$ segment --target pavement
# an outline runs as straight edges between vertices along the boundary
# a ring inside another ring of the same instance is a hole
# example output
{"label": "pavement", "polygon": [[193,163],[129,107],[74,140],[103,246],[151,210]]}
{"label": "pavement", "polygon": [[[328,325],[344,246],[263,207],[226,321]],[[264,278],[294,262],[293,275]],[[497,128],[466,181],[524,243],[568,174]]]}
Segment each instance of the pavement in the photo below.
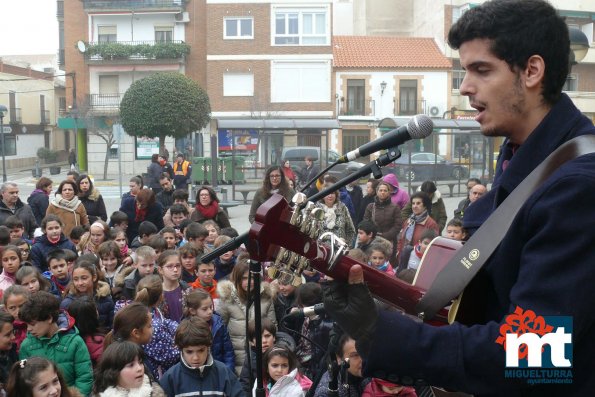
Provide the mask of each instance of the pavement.
{"label": "pavement", "polygon": [[[238,205],[227,208],[229,215],[231,224],[240,234],[249,230],[250,226],[248,219],[251,202],[255,192],[261,185],[260,180],[247,180],[246,183],[236,185],[239,189],[252,190],[248,195],[248,204],[243,204],[243,195],[237,190],[233,201]],[[108,215],[119,209],[121,196],[120,191],[124,192],[128,192],[128,181],[133,175],[121,175],[122,185],[121,187],[119,182],[120,175],[108,175],[107,179],[103,180],[100,176],[94,176],[94,185],[98,188],[104,199]],[[34,190],[37,179],[32,176],[31,167],[14,170],[7,170],[7,180],[17,183],[19,186],[21,200],[25,202],[32,191]],[[437,185],[440,190],[450,219],[463,196],[458,194],[457,189],[454,192],[455,197],[449,197],[449,187]],[[62,180],[66,179],[66,174],[69,170],[68,165],[64,163],[61,167],[61,173],[56,175],[50,175],[47,168],[43,168],[43,176],[53,179],[55,189]],[[222,201],[232,201],[232,185],[221,185],[219,186],[227,189],[227,197]]]}

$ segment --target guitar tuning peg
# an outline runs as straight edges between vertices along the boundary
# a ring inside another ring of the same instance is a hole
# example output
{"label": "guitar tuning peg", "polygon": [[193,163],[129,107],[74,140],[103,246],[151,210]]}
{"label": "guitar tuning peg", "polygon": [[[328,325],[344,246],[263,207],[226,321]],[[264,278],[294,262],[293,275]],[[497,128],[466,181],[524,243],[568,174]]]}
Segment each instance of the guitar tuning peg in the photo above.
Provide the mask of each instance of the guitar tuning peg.
{"label": "guitar tuning peg", "polygon": [[314,208],[311,213],[311,217],[315,219],[317,221],[322,221],[324,218],[324,211],[320,208]]}
{"label": "guitar tuning peg", "polygon": [[307,197],[304,193],[299,192],[295,194],[292,199],[292,203],[297,206],[301,206],[305,203],[308,202],[308,198]]}
{"label": "guitar tuning peg", "polygon": [[294,277],[293,280],[292,284],[294,287],[298,287],[302,284],[302,280],[301,277]]}
{"label": "guitar tuning peg", "polygon": [[272,266],[268,268],[267,271],[268,276],[272,279],[276,279],[277,278],[279,274],[279,270],[275,267]]}

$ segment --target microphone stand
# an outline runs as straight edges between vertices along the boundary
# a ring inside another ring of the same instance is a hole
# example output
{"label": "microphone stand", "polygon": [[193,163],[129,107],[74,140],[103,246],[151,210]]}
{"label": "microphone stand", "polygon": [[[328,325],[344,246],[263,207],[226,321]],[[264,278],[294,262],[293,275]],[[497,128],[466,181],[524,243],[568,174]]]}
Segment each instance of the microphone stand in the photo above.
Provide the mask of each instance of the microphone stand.
{"label": "microphone stand", "polygon": [[338,392],[339,386],[338,377],[340,370],[341,366],[337,363],[338,362],[331,357],[331,362],[329,366],[329,376],[328,391],[327,395],[330,397],[339,397],[339,390]]}
{"label": "microphone stand", "polygon": [[[254,311],[255,333],[256,338],[255,343],[256,365],[257,369],[256,374],[256,380],[255,397],[265,397],[265,391],[263,385],[263,370],[262,339],[261,306],[260,307],[261,295],[260,286],[262,266],[260,262],[254,260],[250,260],[250,272],[253,276],[254,280]],[[248,315],[245,320],[248,321]]]}
{"label": "microphone stand", "polygon": [[[371,162],[332,185],[313,195],[308,197],[308,201],[317,201],[329,194],[371,173],[376,180],[382,178],[382,173],[381,168],[401,157],[401,153],[397,146],[389,149],[377,159]],[[246,232],[236,237],[219,247],[201,257],[201,263],[208,263],[226,252],[236,249],[241,245],[249,242],[249,232]],[[306,205],[305,201],[302,206]]]}

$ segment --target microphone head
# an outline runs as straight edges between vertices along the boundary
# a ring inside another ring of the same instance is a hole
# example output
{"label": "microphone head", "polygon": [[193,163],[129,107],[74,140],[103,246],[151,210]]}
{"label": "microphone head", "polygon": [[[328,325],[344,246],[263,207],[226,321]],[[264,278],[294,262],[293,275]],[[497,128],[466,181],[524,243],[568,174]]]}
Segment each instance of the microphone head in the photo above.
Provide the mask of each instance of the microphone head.
{"label": "microphone head", "polygon": [[433,122],[430,117],[420,114],[415,116],[408,122],[407,127],[408,132],[412,139],[422,139],[428,137],[432,133],[434,126]]}

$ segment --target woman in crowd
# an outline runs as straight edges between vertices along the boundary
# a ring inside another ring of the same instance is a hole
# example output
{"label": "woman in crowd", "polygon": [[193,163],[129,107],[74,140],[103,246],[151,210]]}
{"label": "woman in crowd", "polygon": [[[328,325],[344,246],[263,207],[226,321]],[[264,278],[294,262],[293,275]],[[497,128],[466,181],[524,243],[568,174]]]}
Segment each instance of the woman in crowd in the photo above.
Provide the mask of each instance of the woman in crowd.
{"label": "woman in crowd", "polygon": [[435,220],[430,216],[428,210],[432,204],[431,200],[427,194],[423,192],[416,192],[411,196],[410,203],[412,210],[412,214],[403,222],[402,229],[400,233],[397,248],[399,257],[397,259],[397,263],[399,263],[400,255],[406,245],[413,245],[420,241],[421,237],[425,230],[432,230],[437,234],[439,234],[439,227]]}
{"label": "woman in crowd", "polygon": [[267,169],[263,182],[262,187],[257,190],[253,199],[249,215],[249,223],[254,223],[256,212],[259,207],[275,193],[283,195],[289,202],[295,192],[290,187],[281,166],[272,166]]}
{"label": "woman in crowd", "polygon": [[121,204],[123,204],[124,200],[129,197],[136,197],[137,194],[144,188],[144,184],[143,179],[140,175],[136,175],[138,176],[133,176],[129,181],[129,192],[127,192],[122,195],[122,199]]}
{"label": "woman in crowd", "polygon": [[406,190],[400,187],[399,182],[395,174],[391,173],[385,175],[382,180],[387,183],[391,185],[392,189],[391,194],[391,199],[392,203],[399,207],[402,210],[409,202],[410,197]]}
{"label": "woman in crowd", "polygon": [[41,177],[36,184],[36,189],[32,192],[27,201],[33,212],[37,225],[41,224],[41,220],[45,217],[46,213],[49,203],[49,196],[52,190],[53,181],[46,177]]}
{"label": "woman in crowd", "polygon": [[63,224],[63,233],[68,237],[75,226],[90,224],[85,207],[77,196],[78,190],[77,183],[66,180],[61,182],[56,193],[54,198],[51,201],[46,212],[46,215],[57,215]]}
{"label": "woman in crowd", "polygon": [[375,223],[378,231],[377,234],[390,242],[394,245],[398,234],[401,229],[402,223],[400,208],[391,201],[392,187],[388,182],[383,181],[378,183],[376,190],[376,196],[373,202],[368,205],[364,214],[364,220],[369,220]]}
{"label": "woman in crowd", "polygon": [[339,191],[336,191],[325,196],[317,205],[317,206],[323,209],[325,214],[323,224],[323,231],[326,232],[328,231],[333,233],[344,240],[351,247],[356,235],[356,230],[354,226],[347,207],[339,199]]}
{"label": "woman in crowd", "polygon": [[138,228],[141,222],[146,221],[150,221],[160,230],[164,227],[162,206],[156,202],[154,192],[149,189],[143,189],[134,197],[129,197],[124,200],[120,209],[123,212],[128,216],[128,227],[126,231],[128,241],[133,241],[138,234]]}
{"label": "woman in crowd", "polygon": [[156,153],[154,153],[151,158],[151,162],[147,169],[148,179],[148,187],[152,189],[155,194],[159,193],[162,189],[160,183],[160,178],[163,171],[163,167],[159,164],[159,155]]}
{"label": "woman in crowd", "polygon": [[214,190],[210,187],[206,186],[202,186],[197,192],[196,197],[196,204],[195,206],[196,210],[192,213],[191,218],[192,221],[196,221],[201,223],[207,220],[214,220],[220,228],[231,227],[228,217],[223,208],[219,207],[219,200]]}
{"label": "woman in crowd", "polygon": [[77,184],[79,188],[78,196],[85,208],[91,224],[99,219],[107,222],[107,214],[105,204],[103,198],[97,189],[95,188],[91,179],[88,175],[84,174],[77,179]]}
{"label": "woman in crowd", "polygon": [[286,179],[289,181],[292,181],[294,185],[295,185],[297,178],[297,177],[290,165],[290,164],[289,160],[283,160],[282,163],[282,169]]}

